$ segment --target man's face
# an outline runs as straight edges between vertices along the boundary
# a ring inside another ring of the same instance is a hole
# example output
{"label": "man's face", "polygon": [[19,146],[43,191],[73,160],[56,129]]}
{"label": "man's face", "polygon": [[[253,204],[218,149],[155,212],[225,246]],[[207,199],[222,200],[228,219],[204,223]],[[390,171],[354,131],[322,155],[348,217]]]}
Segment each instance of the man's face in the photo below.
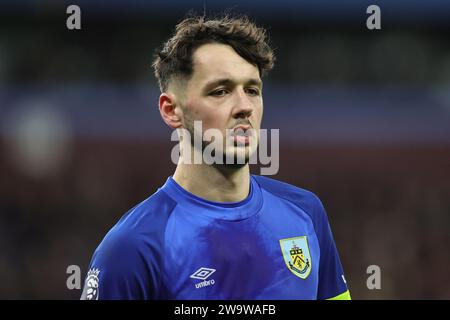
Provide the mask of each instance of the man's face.
{"label": "man's face", "polygon": [[[245,153],[245,162],[248,162],[249,157],[256,151],[263,110],[262,85],[258,68],[247,61],[235,52],[233,48],[227,45],[215,44],[204,44],[193,52],[193,62],[194,70],[191,78],[187,83],[183,97],[183,125],[193,135],[193,121],[202,121],[202,127],[203,131],[214,128],[220,130],[224,138],[223,145],[225,149],[216,150],[222,153],[222,157],[231,154],[235,155],[238,149]],[[242,136],[242,131],[233,131],[238,128],[247,129],[252,129]],[[208,144],[204,143],[203,148]],[[253,131],[252,135],[248,134]]]}

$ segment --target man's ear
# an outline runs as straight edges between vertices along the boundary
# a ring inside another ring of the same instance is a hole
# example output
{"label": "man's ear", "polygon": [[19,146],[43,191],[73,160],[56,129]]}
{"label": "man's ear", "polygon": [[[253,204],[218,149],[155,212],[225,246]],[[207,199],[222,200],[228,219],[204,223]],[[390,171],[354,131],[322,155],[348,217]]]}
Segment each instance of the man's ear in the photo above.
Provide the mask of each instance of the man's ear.
{"label": "man's ear", "polygon": [[174,95],[170,93],[162,93],[159,98],[159,109],[161,116],[166,124],[170,127],[174,129],[178,128],[182,126],[181,115],[182,117],[182,112],[181,108],[177,104],[176,99]]}

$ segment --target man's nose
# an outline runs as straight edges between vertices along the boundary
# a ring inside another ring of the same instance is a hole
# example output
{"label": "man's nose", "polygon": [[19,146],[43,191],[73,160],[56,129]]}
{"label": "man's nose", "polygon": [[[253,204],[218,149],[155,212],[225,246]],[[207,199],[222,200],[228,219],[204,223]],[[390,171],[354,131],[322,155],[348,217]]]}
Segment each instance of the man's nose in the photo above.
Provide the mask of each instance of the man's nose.
{"label": "man's nose", "polygon": [[253,111],[253,107],[251,102],[250,100],[243,89],[238,89],[237,92],[233,116],[234,115],[235,118],[246,118],[250,117]]}

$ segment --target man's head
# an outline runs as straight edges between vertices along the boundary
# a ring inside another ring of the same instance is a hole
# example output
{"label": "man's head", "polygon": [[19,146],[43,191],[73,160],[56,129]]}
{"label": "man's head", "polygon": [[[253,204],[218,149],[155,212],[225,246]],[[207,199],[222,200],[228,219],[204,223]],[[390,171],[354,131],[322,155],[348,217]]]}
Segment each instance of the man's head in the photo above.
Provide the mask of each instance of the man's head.
{"label": "man's head", "polygon": [[[162,94],[159,100],[159,109],[164,120],[171,128],[186,128],[194,137],[193,126],[194,121],[202,121],[203,132],[212,128],[220,130],[225,138],[227,129],[234,129],[239,126],[259,131],[263,110],[261,77],[273,67],[274,59],[273,51],[267,43],[265,30],[256,26],[246,17],[233,18],[227,16],[208,20],[204,17],[189,17],[180,22],[176,27],[175,33],[156,54],[154,62],[155,75],[158,80]],[[229,152],[235,153],[237,146],[224,144],[225,150],[220,150],[224,157]],[[250,137],[257,146],[257,135]],[[246,150],[246,158],[250,157],[248,144]],[[242,142],[242,138],[234,137],[234,143],[238,140]]]}

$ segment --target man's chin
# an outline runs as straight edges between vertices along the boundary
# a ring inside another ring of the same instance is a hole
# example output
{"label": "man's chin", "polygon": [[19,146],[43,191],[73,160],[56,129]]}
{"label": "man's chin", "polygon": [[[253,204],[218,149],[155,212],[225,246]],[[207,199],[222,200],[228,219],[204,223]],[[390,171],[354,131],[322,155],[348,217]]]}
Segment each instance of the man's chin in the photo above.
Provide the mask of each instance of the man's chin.
{"label": "man's chin", "polygon": [[224,162],[221,164],[214,164],[215,167],[219,167],[224,168],[238,170],[236,169],[240,169],[246,166],[248,163],[249,162],[248,159],[245,159],[244,163],[239,162],[235,161],[231,163],[226,163],[225,159]]}
{"label": "man's chin", "polygon": [[228,153],[223,155],[223,165],[232,167],[236,168],[240,168],[248,164],[249,163],[250,155],[248,148],[245,149],[247,150],[234,150]]}
{"label": "man's chin", "polygon": [[[203,156],[209,158],[206,162],[211,164],[215,166],[224,166],[232,168],[240,168],[245,166],[249,163],[251,158],[258,150],[252,150],[250,146],[240,146],[238,147],[227,147],[226,151],[218,149],[213,150],[212,153],[207,155],[203,154]],[[202,151],[204,151],[207,145],[205,145]]]}

